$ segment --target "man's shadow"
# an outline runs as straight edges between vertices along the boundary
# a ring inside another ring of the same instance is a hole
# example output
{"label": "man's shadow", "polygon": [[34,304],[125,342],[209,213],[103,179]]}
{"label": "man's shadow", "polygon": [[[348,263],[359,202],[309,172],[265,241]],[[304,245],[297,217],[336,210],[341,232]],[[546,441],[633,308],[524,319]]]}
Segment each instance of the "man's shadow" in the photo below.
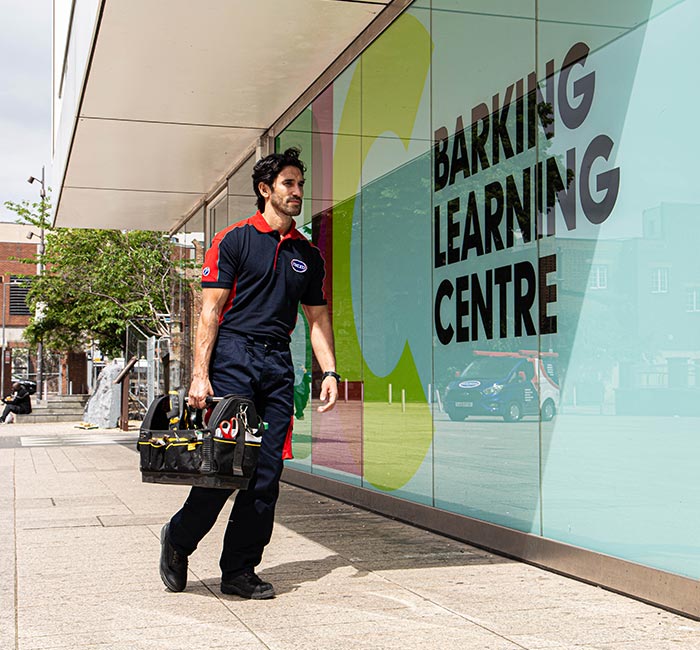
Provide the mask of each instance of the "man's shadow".
{"label": "man's shadow", "polygon": [[[293,486],[282,484],[282,492],[278,508],[277,525],[327,550],[328,554],[323,558],[297,560],[264,567],[257,572],[260,578],[273,584],[278,595],[295,591],[307,583],[320,581],[339,569],[346,569],[338,580],[352,580],[376,571],[406,570],[435,567],[460,567],[509,563],[514,561],[473,547],[461,542]],[[213,576],[203,580],[208,589],[202,595],[219,595],[220,578]]]}

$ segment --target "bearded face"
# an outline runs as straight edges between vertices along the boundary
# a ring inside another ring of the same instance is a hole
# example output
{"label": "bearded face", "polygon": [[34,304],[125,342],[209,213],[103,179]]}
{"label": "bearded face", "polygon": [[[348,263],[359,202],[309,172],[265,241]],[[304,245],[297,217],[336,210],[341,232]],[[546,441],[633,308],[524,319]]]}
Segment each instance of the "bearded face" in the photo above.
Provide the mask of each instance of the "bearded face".
{"label": "bearded face", "polygon": [[274,181],[268,197],[269,202],[278,214],[290,217],[296,217],[301,213],[302,205],[304,181],[303,175],[299,169],[293,166],[289,166],[282,169]]}

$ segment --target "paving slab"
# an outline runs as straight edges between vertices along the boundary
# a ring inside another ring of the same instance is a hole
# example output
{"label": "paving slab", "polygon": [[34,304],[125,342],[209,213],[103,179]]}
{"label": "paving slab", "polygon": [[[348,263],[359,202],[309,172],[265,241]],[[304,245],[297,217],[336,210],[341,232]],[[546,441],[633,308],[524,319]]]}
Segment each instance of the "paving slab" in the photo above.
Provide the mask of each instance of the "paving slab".
{"label": "paving slab", "polygon": [[108,430],[97,430],[84,437],[70,423],[52,427],[53,439],[35,425],[0,426],[0,649],[5,650],[184,650],[201,649],[272,650],[416,649],[473,650],[700,650],[700,623],[658,608],[436,535],[292,486],[283,485],[275,530],[258,574],[275,584],[277,598],[267,601],[251,601],[221,594],[218,562],[229,505],[191,559],[187,591],[175,595],[164,588],[158,573],[159,529],[184,502],[189,488],[141,483],[134,445]]}

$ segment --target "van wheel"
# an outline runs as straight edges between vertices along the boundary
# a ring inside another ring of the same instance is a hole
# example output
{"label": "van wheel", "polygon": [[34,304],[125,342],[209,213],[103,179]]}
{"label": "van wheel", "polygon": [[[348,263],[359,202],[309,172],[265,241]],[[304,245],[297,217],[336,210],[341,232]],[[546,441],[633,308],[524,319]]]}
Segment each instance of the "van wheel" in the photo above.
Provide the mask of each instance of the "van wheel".
{"label": "van wheel", "polygon": [[512,402],[508,404],[505,414],[503,416],[504,420],[508,422],[516,422],[521,420],[523,414],[521,405],[517,402]]}
{"label": "van wheel", "polygon": [[461,411],[457,410],[450,410],[446,412],[451,421],[459,422],[464,421],[468,416]]}
{"label": "van wheel", "polygon": [[556,409],[554,403],[551,399],[547,399],[542,406],[541,411],[541,420],[547,422],[552,420],[556,412]]}

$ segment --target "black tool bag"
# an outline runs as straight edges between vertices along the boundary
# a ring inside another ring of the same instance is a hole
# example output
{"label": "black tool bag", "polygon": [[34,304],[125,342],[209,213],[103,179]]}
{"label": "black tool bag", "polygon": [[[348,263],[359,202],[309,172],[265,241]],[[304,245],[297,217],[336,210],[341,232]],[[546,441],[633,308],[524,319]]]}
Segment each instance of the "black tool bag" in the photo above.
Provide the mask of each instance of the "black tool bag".
{"label": "black tool bag", "polygon": [[155,399],[150,406],[141,426],[138,444],[142,477],[143,482],[193,485],[203,487],[238,489],[246,489],[255,469],[264,430],[264,425],[251,400],[233,395],[212,399],[215,405],[206,425],[202,422],[202,411],[189,408],[178,395],[164,395]]}

